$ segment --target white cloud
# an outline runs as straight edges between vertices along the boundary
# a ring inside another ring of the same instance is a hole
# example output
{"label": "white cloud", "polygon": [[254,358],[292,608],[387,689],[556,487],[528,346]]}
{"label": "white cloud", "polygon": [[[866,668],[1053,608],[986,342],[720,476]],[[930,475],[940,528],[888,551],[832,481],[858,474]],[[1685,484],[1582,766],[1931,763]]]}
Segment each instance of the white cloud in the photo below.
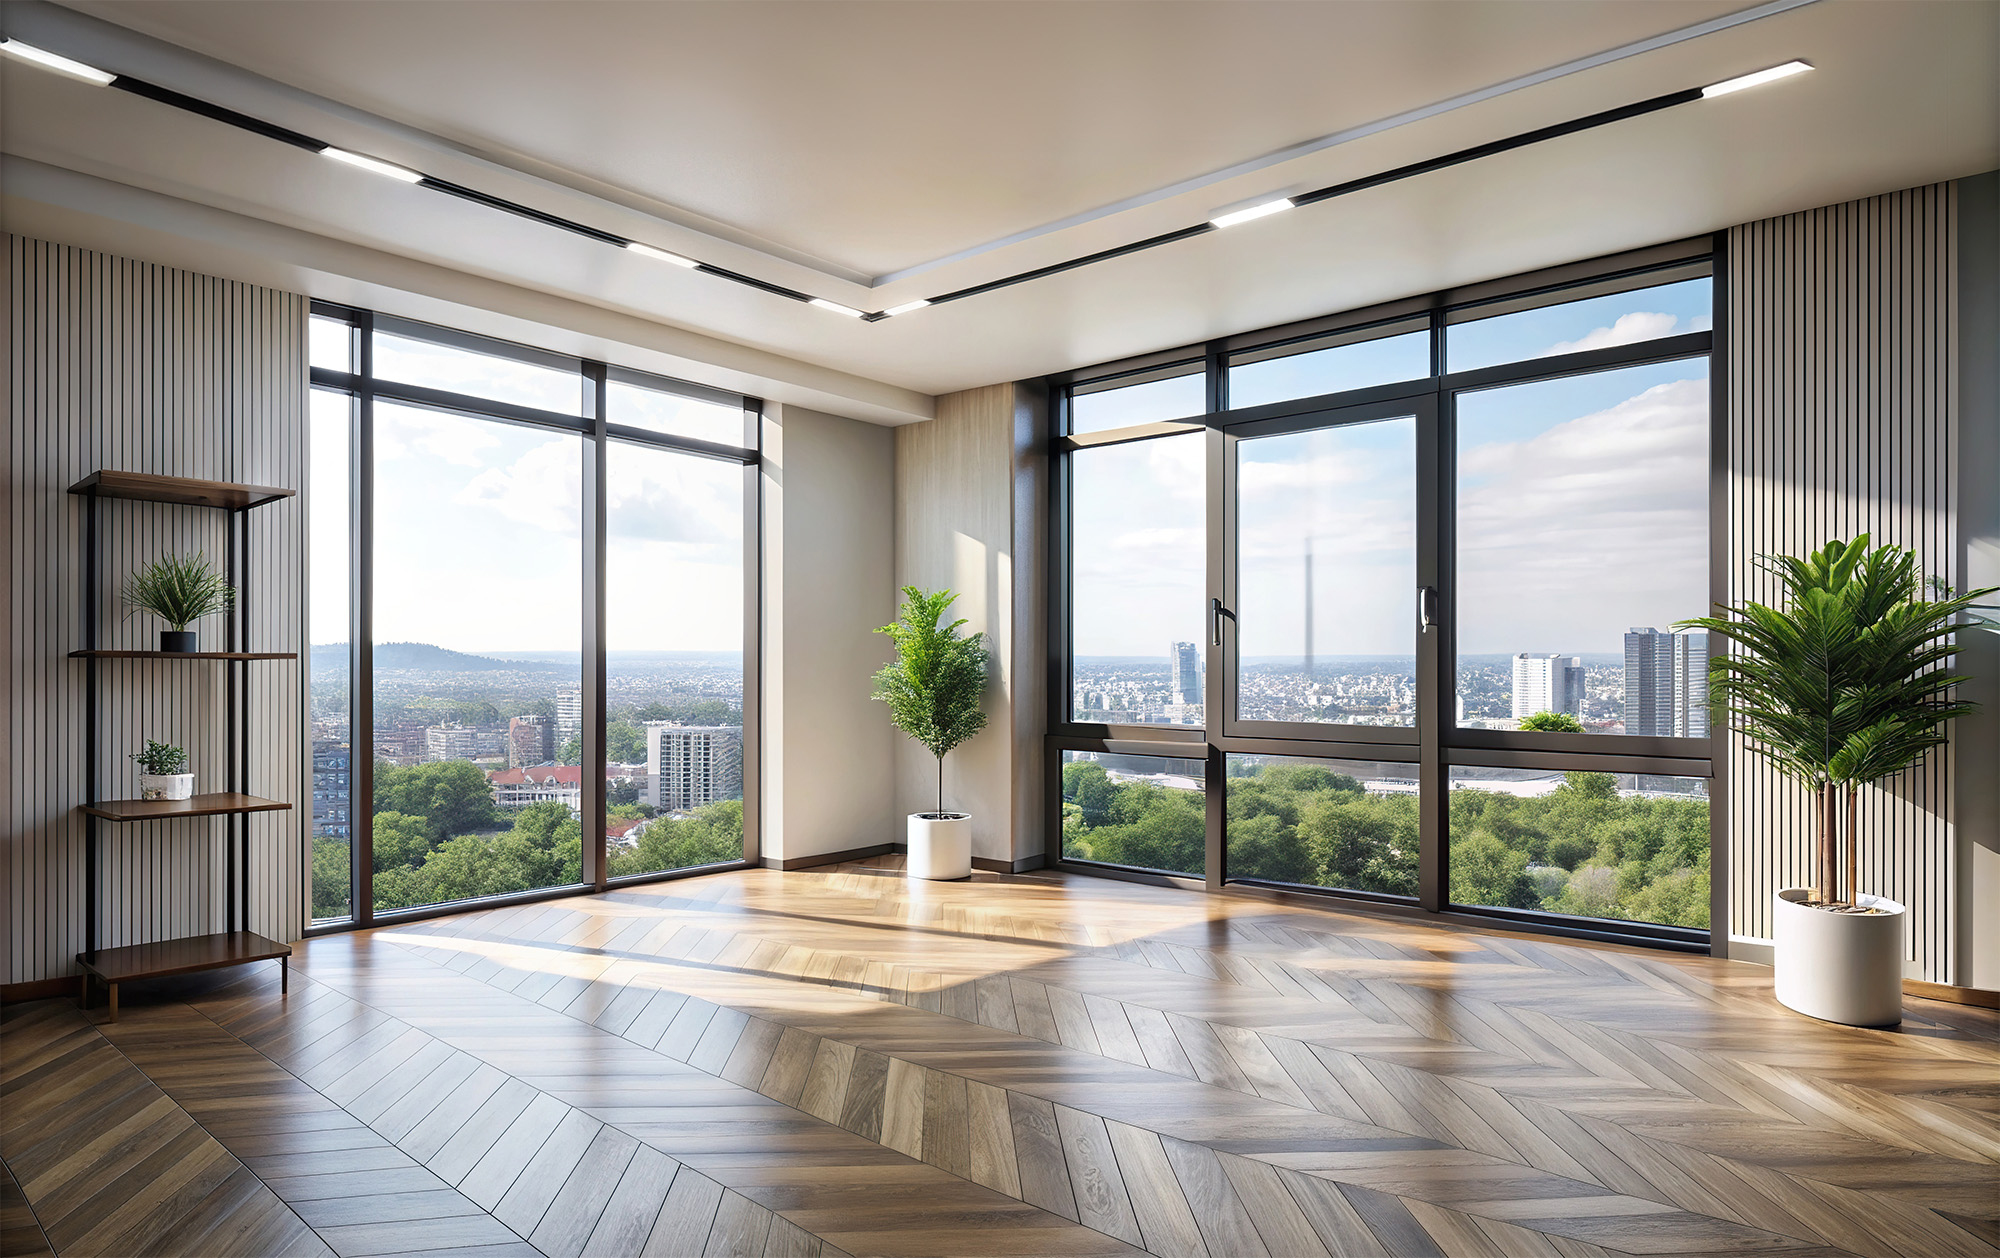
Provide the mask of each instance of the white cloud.
{"label": "white cloud", "polygon": [[377,463],[409,459],[434,459],[458,467],[483,467],[488,460],[482,453],[500,444],[490,421],[474,420],[410,407],[384,405],[378,406],[375,433]]}
{"label": "white cloud", "polygon": [[581,471],[579,442],[565,439],[538,443],[508,465],[489,468],[470,479],[452,501],[458,505],[488,509],[514,522],[546,531],[556,536],[577,536],[581,519]]}
{"label": "white cloud", "polygon": [[[1558,355],[1642,342],[1675,334],[1680,320],[1670,313],[1636,311],[1621,315],[1611,326],[1596,328],[1576,340],[1557,343],[1544,350],[1540,356]],[[1683,327],[1680,331],[1692,331],[1697,329]]]}

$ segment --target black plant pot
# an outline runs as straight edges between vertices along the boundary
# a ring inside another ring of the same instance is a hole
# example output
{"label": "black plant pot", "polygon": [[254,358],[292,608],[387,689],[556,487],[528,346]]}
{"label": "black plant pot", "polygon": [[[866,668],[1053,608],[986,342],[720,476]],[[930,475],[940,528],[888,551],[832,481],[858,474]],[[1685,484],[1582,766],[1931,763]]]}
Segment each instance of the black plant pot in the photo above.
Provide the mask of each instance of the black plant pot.
{"label": "black plant pot", "polygon": [[198,636],[196,631],[162,631],[160,635],[160,650],[164,652],[191,653],[198,651]]}

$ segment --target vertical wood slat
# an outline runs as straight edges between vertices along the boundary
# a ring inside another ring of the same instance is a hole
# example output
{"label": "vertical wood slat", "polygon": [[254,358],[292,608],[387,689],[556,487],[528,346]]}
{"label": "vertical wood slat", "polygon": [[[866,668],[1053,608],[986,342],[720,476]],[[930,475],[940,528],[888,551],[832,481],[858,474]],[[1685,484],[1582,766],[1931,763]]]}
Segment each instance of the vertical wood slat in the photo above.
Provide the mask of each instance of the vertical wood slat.
{"label": "vertical wood slat", "polygon": [[[83,780],[83,663],[66,657],[83,642],[80,548],[84,504],[66,488],[99,467],[300,487],[306,476],[305,297],[9,235],[9,551],[11,787],[0,804],[6,823],[7,983],[71,974],[83,942],[84,828],[74,810],[90,788]],[[310,805],[304,786],[299,660],[244,666],[120,659],[102,663],[99,753],[104,795],[136,795],[130,754],[149,736],[187,746],[199,791],[223,788],[225,667],[244,667],[254,712],[248,763],[251,790],[294,803],[294,811],[252,817],[250,928],[287,942],[300,936],[303,841]],[[178,822],[109,826],[101,866],[104,946],[222,928],[223,822]],[[112,501],[101,506],[100,645],[113,648],[150,649],[159,625],[148,617],[125,618],[118,600],[123,580],[140,562],[198,547],[222,561],[225,516],[196,508]],[[302,578],[305,538],[302,499],[294,498],[250,514],[253,649],[306,652],[302,599],[284,596]],[[209,645],[221,643],[221,617],[199,626]]]}
{"label": "vertical wood slat", "polygon": [[[1760,554],[1796,554],[1865,531],[1877,542],[1910,547],[1927,573],[1951,574],[1955,561],[1957,380],[1955,187],[1939,184],[1744,225],[1730,230],[1731,600],[1773,601],[1776,583],[1755,565]],[[1951,857],[1953,748],[1948,744],[1916,769],[1862,793],[1860,887],[1909,905],[1908,954],[1912,976],[1952,983],[1955,875]],[[1803,790],[1772,772],[1734,735],[1730,736],[1731,935],[1768,940],[1775,891],[1811,883],[1812,809]]]}

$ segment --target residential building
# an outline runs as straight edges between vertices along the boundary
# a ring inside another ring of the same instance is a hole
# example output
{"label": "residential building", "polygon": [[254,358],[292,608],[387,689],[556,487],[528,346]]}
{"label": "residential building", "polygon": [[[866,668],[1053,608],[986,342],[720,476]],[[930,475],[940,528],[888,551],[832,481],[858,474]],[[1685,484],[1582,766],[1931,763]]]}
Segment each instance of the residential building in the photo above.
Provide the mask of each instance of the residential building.
{"label": "residential building", "polygon": [[583,721],[583,708],[582,691],[573,689],[557,691],[554,698],[555,714],[554,740],[557,747],[566,746],[570,740],[580,737]]}
{"label": "residential building", "polygon": [[523,715],[511,718],[507,735],[508,767],[513,768],[550,763],[554,758],[556,747],[554,740],[555,724],[551,718],[539,715]]}
{"label": "residential building", "polygon": [[1580,657],[1557,654],[1518,653],[1512,659],[1512,715],[1517,721],[1542,712],[1552,712],[1582,718],[1584,697],[1584,669]]}
{"label": "residential building", "polygon": [[665,722],[649,722],[643,727],[647,749],[648,804],[664,811],[687,812],[721,800],[742,798],[742,729],[738,727],[694,727]]}

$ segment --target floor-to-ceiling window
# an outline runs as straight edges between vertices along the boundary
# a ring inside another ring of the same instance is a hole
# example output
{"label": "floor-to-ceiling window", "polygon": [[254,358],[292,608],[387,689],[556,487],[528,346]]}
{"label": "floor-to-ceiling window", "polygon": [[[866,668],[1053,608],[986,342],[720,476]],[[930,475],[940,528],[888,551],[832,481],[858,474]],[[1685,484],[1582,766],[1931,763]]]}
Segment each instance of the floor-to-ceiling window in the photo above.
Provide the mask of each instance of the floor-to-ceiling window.
{"label": "floor-to-ceiling window", "polygon": [[465,901],[606,885],[613,880],[744,861],[757,841],[744,790],[755,778],[754,679],[757,403],[737,395],[361,311],[316,305],[312,322],[312,705],[315,795],[312,916],[317,924],[353,922]]}
{"label": "floor-to-ceiling window", "polygon": [[1511,916],[1553,928],[1706,946],[1712,888],[1706,637],[1675,626],[1708,610],[1714,586],[1710,525],[1717,424],[1712,401],[1713,255],[1704,240],[1112,364],[1053,381],[1058,574],[1052,598],[1061,669],[1050,740],[1051,774],[1060,781],[1052,856],[1109,872],[1312,888],[1443,912]]}

